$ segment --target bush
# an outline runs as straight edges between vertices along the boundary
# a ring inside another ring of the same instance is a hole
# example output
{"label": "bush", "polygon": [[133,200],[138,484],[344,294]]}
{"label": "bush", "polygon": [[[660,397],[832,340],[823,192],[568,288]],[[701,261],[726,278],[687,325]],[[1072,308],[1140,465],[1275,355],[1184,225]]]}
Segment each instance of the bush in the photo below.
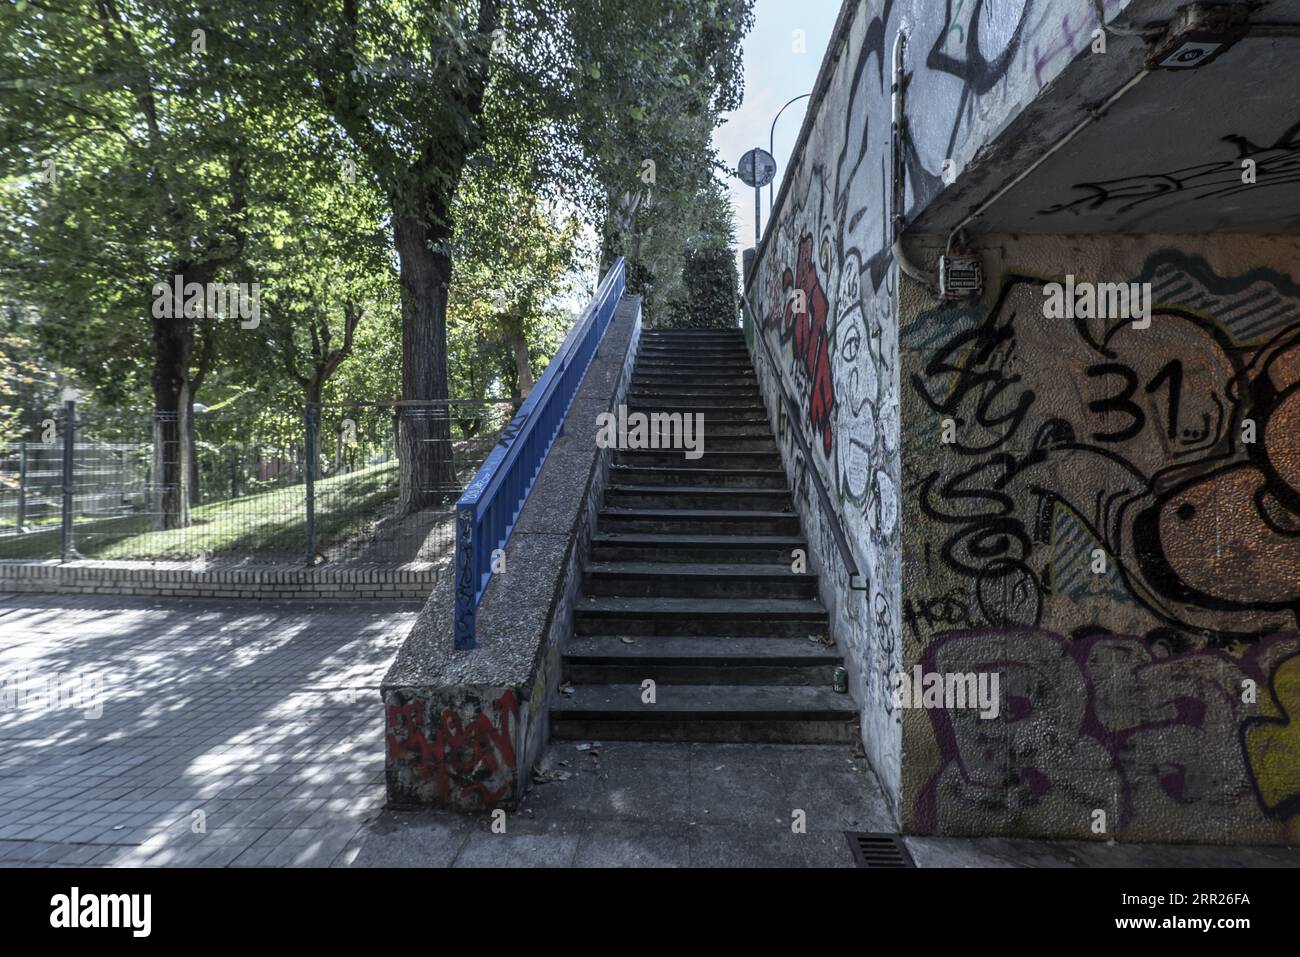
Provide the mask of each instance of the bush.
{"label": "bush", "polygon": [[733,250],[719,246],[691,252],[687,255],[682,274],[685,291],[684,300],[673,303],[662,318],[659,326],[677,328],[737,328],[737,319],[739,282]]}
{"label": "bush", "polygon": [[643,324],[649,328],[653,323],[651,303],[653,299],[655,283],[655,278],[652,272],[642,263],[634,259],[628,258],[625,265],[626,272],[625,281],[625,289],[627,294],[640,296],[642,301]]}

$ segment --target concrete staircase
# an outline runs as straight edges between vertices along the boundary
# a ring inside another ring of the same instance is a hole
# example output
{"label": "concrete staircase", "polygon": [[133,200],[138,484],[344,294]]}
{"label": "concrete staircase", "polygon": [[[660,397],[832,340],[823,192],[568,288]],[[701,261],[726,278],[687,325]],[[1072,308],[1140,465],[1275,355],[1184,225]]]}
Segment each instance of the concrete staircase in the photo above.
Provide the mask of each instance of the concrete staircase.
{"label": "concrete staircase", "polygon": [[[828,634],[828,617],[817,596],[817,576],[792,572],[794,549],[808,550],[740,331],[652,331],[644,334],[627,403],[629,413],[676,412],[704,414],[704,456],[688,461],[682,449],[616,450],[576,612],[575,630],[564,657],[564,684],[552,710],[552,732],[560,739],[846,742],[857,738],[857,708],[850,696],[833,691],[832,672],[843,661]],[[656,703],[642,701],[642,681],[656,682]]]}

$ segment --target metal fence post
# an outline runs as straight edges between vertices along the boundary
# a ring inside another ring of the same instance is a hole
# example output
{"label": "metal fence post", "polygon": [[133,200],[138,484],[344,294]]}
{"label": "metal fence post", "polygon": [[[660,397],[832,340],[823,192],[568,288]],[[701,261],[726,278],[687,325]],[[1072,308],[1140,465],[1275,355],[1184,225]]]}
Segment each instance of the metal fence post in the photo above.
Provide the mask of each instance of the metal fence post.
{"label": "metal fence post", "polygon": [[61,561],[68,562],[75,553],[73,534],[73,504],[75,413],[76,403],[72,401],[64,401],[64,437],[62,467],[62,534]]}
{"label": "metal fence post", "polygon": [[19,446],[19,483],[17,505],[17,531],[22,532],[25,526],[26,514],[26,494],[28,463],[28,453],[26,441],[20,441]]}
{"label": "metal fence post", "polygon": [[314,565],[316,556],[315,514],[315,468],[316,446],[316,411],[309,402],[304,408],[305,426],[305,496],[306,518],[306,559],[308,567]]}

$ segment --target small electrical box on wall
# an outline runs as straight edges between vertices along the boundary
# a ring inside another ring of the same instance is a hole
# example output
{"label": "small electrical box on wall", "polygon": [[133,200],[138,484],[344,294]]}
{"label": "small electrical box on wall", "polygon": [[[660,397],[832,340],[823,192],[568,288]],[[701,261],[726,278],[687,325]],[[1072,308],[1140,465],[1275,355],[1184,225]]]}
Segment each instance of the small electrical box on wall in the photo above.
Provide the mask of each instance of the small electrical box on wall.
{"label": "small electrical box on wall", "polygon": [[1182,9],[1165,34],[1155,45],[1148,58],[1148,66],[1157,69],[1189,69],[1204,66],[1216,58],[1244,36],[1249,25],[1245,7],[1211,6],[1197,2]]}
{"label": "small electrical box on wall", "polygon": [[939,297],[944,300],[965,300],[977,298],[982,294],[983,288],[982,268],[978,258],[969,254],[943,255],[939,261]]}

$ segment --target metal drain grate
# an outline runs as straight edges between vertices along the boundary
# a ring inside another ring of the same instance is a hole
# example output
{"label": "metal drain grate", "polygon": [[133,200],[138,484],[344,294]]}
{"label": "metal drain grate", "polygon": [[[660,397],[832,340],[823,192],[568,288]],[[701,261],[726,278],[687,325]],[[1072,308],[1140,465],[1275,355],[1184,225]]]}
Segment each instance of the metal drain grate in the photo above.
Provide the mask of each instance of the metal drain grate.
{"label": "metal drain grate", "polygon": [[915,868],[915,864],[900,835],[887,833],[844,832],[851,848],[856,865],[863,868]]}

